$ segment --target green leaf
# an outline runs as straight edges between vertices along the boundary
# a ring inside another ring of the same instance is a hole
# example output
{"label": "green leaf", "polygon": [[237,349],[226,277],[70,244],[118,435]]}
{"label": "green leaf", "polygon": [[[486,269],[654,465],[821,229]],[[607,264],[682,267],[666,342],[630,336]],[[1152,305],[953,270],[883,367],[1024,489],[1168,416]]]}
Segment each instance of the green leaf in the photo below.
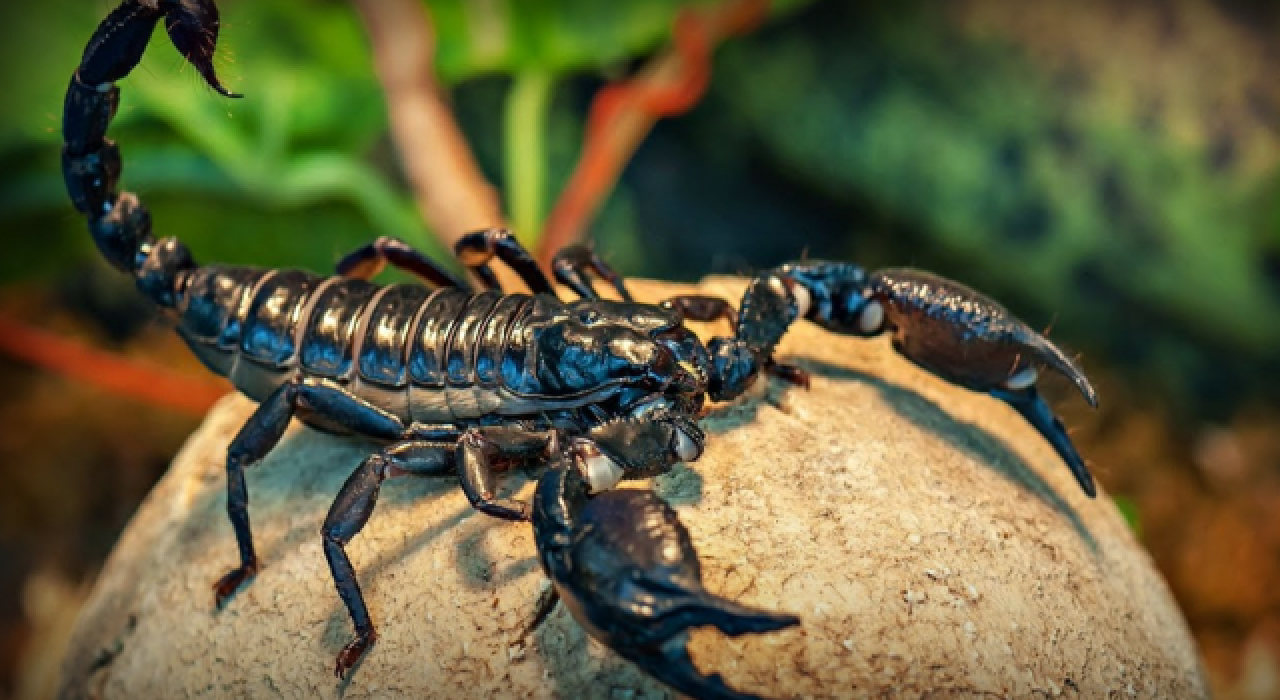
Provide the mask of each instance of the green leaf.
{"label": "green leaf", "polygon": [[[437,33],[436,69],[446,81],[455,82],[478,75],[496,72],[515,73],[529,71],[554,74],[601,69],[648,52],[669,40],[677,15],[684,7],[721,5],[727,0],[547,0],[539,3],[522,0],[425,0]],[[767,9],[774,18],[790,12],[811,0],[774,0]]]}
{"label": "green leaf", "polygon": [[437,69],[445,80],[452,82],[483,73],[534,70],[554,74],[604,67],[653,48],[668,38],[677,12],[684,5],[707,4],[715,0],[630,0],[603,3],[596,0],[549,0],[535,3],[518,0],[428,0],[427,4],[438,35]]}
{"label": "green leaf", "polygon": [[[424,228],[408,191],[400,181],[388,134],[384,99],[373,69],[367,36],[350,3],[283,0],[225,0],[219,4],[223,24],[215,63],[226,84],[246,97],[232,101],[213,94],[157,30],[140,67],[120,83],[122,104],[111,131],[124,156],[123,187],[138,192],[152,211],[158,233],[184,238],[206,260],[329,262],[344,251],[328,250],[333,240],[355,245],[381,234],[405,238],[430,253],[450,259]],[[0,80],[7,88],[0,112],[0,222],[8,231],[40,231],[39,243],[21,247],[24,260],[0,264],[0,281],[48,271],[93,252],[80,219],[72,214],[62,184],[59,158],[62,99],[85,45],[110,4],[80,0],[47,0],[0,7],[0,26],[23,27],[0,43]],[[667,39],[683,0],[556,0],[539,4],[514,0],[432,0],[428,3],[437,31],[439,73],[450,83],[484,73],[506,70],[540,78],[545,89],[528,91],[523,114],[563,116],[564,111],[547,112],[551,83],[563,72],[604,67],[651,49]],[[543,129],[535,121],[511,127],[514,177],[533,178],[516,196],[521,219],[536,220],[546,207],[541,169]],[[344,236],[333,232],[338,220],[349,228]],[[559,134],[561,124],[547,124],[545,131]]]}
{"label": "green leaf", "polygon": [[[205,259],[284,264],[318,263],[325,269],[346,250],[331,250],[340,239],[347,250],[379,234],[399,236],[429,251],[443,253],[424,229],[409,194],[391,178],[389,159],[375,159],[387,132],[384,99],[373,73],[366,38],[356,16],[345,3],[223,2],[223,32],[216,63],[226,82],[247,97],[231,101],[209,91],[170,45],[162,30],[156,32],[140,67],[119,84],[123,98],[110,135],[120,143],[124,162],[123,187],[137,191],[152,210],[158,234],[183,237]],[[0,46],[0,75],[14,88],[4,106],[0,143],[0,223],[51,232],[22,264],[0,266],[3,279],[46,271],[92,250],[81,219],[72,216],[62,183],[58,153],[61,99],[84,45],[101,18],[102,7],[73,0],[52,0],[25,8],[21,24],[34,30]],[[341,236],[333,227],[340,221],[345,227]]]}
{"label": "green leaf", "polygon": [[1142,534],[1142,530],[1140,512],[1136,502],[1132,499],[1128,497],[1120,495],[1114,495],[1113,500],[1115,505],[1136,537],[1141,538]]}
{"label": "green leaf", "polygon": [[[919,244],[969,270],[969,280],[984,287],[1018,289],[1046,315],[1060,315],[1058,327],[1083,335],[1092,330],[1111,339],[1132,331],[1135,315],[1183,335],[1260,358],[1280,344],[1280,293],[1263,254],[1277,227],[1263,223],[1269,183],[1280,174],[1280,144],[1265,128],[1242,119],[1224,136],[1197,96],[1208,83],[1190,83],[1178,70],[1164,70],[1165,84],[1153,84],[1135,63],[1101,47],[1056,46],[1060,33],[1020,37],[1012,20],[1007,34],[973,28],[981,19],[936,11],[934,4],[909,2],[892,7],[831,3],[817,7],[805,23],[731,43],[721,52],[713,94],[762,141],[775,165],[837,201],[862,201],[918,234]],[[1269,66],[1250,64],[1240,50],[1241,78],[1222,84],[1222,102],[1212,114],[1244,113],[1251,101],[1280,100]],[[1024,26],[1054,26],[1073,12],[1049,3],[1026,11],[1043,19]],[[1221,137],[1234,146],[1236,165],[1215,165],[1209,145]],[[1185,114],[1169,108],[1164,128],[1134,108],[1167,103],[1185,106]],[[1148,46],[1163,62],[1175,43]],[[1046,63],[1044,54],[1066,56],[1058,63]],[[1187,137],[1187,127],[1206,132]]]}

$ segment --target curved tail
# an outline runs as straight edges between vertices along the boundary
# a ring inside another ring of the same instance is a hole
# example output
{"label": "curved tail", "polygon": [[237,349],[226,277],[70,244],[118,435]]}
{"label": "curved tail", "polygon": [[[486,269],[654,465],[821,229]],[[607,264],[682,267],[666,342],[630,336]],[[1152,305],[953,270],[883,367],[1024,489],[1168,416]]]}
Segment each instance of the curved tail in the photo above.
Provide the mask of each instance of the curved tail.
{"label": "curved tail", "polygon": [[86,47],[79,66],[71,79],[64,103],[62,164],[65,182],[75,208],[88,218],[90,232],[103,255],[117,268],[136,276],[139,287],[159,305],[174,306],[178,272],[195,266],[186,248],[174,239],[156,241],[150,231],[150,215],[134,194],[116,190],[122,167],[118,147],[104,136],[119,104],[119,90],[113,83],[129,74],[139,63],[157,23],[164,18],[166,31],[177,49],[219,94],[238,98],[221,84],[212,65],[219,29],[218,11],[212,0],[126,0],[102,21]]}

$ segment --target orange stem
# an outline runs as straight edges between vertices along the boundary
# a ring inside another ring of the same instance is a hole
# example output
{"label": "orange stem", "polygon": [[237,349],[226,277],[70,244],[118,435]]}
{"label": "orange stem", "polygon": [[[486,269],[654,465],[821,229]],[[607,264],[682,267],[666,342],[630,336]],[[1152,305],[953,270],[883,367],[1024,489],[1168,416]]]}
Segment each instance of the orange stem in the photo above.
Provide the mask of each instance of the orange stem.
{"label": "orange stem", "polygon": [[97,350],[81,343],[26,324],[0,314],[0,351],[14,358],[118,395],[201,417],[223,396],[232,389],[226,381],[202,380],[161,367]]}
{"label": "orange stem", "polygon": [[675,22],[672,47],[653,60],[633,79],[603,87],[593,101],[585,129],[583,150],[578,163],[546,223],[536,256],[545,267],[559,249],[582,238],[588,221],[611,190],[621,171],[658,118],[684,113],[698,102],[709,84],[711,50],[715,43],[727,36],[743,32],[758,24],[767,14],[768,0],[730,0],[710,9],[683,8]]}

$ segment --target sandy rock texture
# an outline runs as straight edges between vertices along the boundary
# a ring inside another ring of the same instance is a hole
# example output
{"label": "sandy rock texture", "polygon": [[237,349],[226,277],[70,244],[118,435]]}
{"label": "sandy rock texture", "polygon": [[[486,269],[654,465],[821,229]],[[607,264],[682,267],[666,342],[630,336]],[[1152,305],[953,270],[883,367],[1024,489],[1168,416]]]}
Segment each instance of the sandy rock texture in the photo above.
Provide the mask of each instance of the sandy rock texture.
{"label": "sandy rock texture", "polygon": [[[811,391],[767,380],[738,402],[719,406],[703,422],[710,439],[703,459],[656,480],[652,486],[677,507],[698,548],[709,588],[751,604],[792,611],[802,617],[802,627],[764,636],[728,639],[709,629],[694,633],[693,656],[703,670],[720,670],[734,687],[774,697],[1205,697],[1205,684],[1192,640],[1168,590],[1108,498],[1087,499],[1049,446],[1010,409],[994,399],[952,387],[895,355],[887,339],[841,338],[802,322],[785,338],[780,355],[815,373]],[[349,548],[381,639],[348,681],[332,677],[333,657],[352,634],[349,619],[332,585],[320,545],[319,529],[333,495],[371,446],[293,426],[280,447],[248,475],[253,526],[264,569],[222,612],[214,612],[211,584],[237,560],[232,532],[224,513],[225,447],[253,407],[247,400],[230,396],[211,413],[125,531],[81,617],[63,671],[61,697],[141,698],[236,697],[534,697],[661,698],[672,693],[585,636],[562,606],[531,634],[525,633],[545,580],[536,562],[531,528],[475,515],[452,479],[389,480],[370,523]],[[691,287],[635,282],[640,298],[655,300]],[[737,299],[743,281],[712,278],[701,289]],[[506,482],[527,498],[533,482],[517,473]]]}

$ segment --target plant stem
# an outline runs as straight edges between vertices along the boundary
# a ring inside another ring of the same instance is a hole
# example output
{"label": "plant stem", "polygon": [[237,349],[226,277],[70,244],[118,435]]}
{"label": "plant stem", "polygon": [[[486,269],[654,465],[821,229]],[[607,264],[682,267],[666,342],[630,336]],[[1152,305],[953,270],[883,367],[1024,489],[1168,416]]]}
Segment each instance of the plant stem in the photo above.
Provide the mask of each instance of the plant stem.
{"label": "plant stem", "polygon": [[673,30],[673,46],[653,57],[633,78],[607,86],[599,91],[593,101],[588,117],[579,161],[546,220],[536,250],[536,258],[545,266],[559,249],[584,237],[589,221],[610,193],[623,169],[658,118],[684,113],[695,104],[707,87],[710,75],[710,54],[713,47],[725,38],[755,26],[768,15],[769,0],[724,0],[720,3],[685,8],[678,14]]}
{"label": "plant stem", "polygon": [[504,178],[508,195],[508,207],[516,235],[527,246],[531,247],[541,233],[546,169],[546,124],[554,86],[554,78],[550,73],[540,70],[526,70],[516,76],[506,100],[504,134],[505,164]]}
{"label": "plant stem", "polygon": [[[386,96],[392,135],[420,211],[432,231],[449,250],[465,232],[506,224],[496,192],[483,175],[456,121],[432,67],[435,47],[434,30],[426,4],[416,0],[353,0],[370,36],[377,75]],[[500,264],[494,271],[505,289],[518,290],[526,287],[513,272]]]}

